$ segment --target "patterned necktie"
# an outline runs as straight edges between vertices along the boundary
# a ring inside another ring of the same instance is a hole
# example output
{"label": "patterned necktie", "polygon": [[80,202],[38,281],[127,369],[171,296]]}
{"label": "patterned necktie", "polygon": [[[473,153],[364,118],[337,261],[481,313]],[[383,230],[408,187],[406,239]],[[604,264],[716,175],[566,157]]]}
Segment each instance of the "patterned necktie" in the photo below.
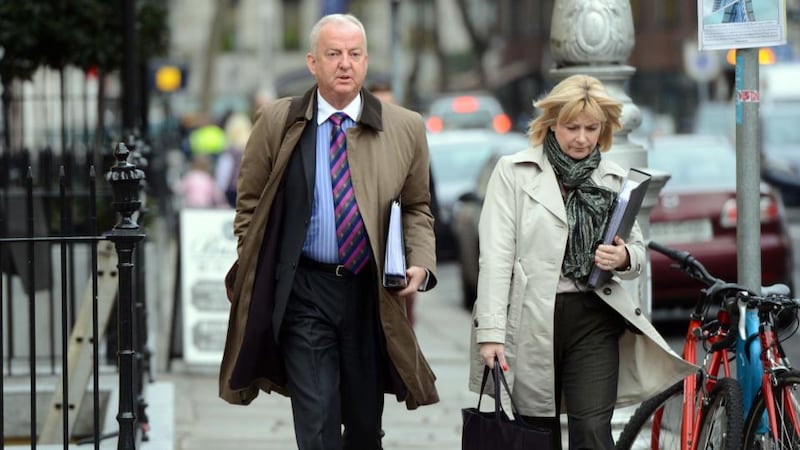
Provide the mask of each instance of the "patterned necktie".
{"label": "patterned necktie", "polygon": [[338,112],[328,117],[333,125],[331,137],[330,158],[332,187],[337,238],[339,246],[339,256],[341,264],[354,273],[358,273],[366,264],[369,259],[369,250],[362,218],[359,212],[351,182],[349,166],[347,158],[345,130],[341,126],[346,114]]}

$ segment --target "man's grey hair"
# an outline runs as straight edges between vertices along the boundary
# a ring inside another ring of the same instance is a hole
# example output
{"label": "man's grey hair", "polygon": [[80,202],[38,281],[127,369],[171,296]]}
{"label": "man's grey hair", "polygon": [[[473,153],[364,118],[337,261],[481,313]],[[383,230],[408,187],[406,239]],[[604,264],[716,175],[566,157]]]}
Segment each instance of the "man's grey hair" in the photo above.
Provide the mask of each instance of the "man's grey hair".
{"label": "man's grey hair", "polygon": [[310,53],[315,56],[317,55],[317,47],[320,31],[323,26],[330,23],[336,23],[343,24],[348,23],[357,26],[363,35],[364,40],[365,52],[367,45],[367,38],[365,29],[360,20],[351,14],[330,14],[321,18],[312,28],[309,37],[310,49]]}

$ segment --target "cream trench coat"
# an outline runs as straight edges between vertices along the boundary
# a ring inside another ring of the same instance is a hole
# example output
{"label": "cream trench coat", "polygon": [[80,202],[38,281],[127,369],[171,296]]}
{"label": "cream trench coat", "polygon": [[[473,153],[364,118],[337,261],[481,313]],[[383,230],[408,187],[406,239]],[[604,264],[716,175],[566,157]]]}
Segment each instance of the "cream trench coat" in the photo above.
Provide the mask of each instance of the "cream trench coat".
{"label": "cream trench coat", "polygon": [[[553,331],[554,302],[568,235],[566,212],[554,172],[541,147],[537,146],[500,159],[489,181],[479,226],[480,246],[480,266],[477,300],[474,304],[469,389],[479,393],[484,364],[479,352],[481,342],[504,343],[508,369],[505,374],[520,414],[531,416],[554,416],[556,409],[554,394]],[[608,283],[596,289],[596,293],[643,334],[626,331],[620,339],[620,366],[617,405],[624,406],[639,402],[665,389],[698,369],[674,353],[619,283],[617,279],[632,279],[639,276],[646,263],[641,231],[636,223],[626,244],[630,255],[631,267],[629,271],[617,271]],[[604,158],[592,175],[593,182],[618,191],[626,173],[620,166]]]}

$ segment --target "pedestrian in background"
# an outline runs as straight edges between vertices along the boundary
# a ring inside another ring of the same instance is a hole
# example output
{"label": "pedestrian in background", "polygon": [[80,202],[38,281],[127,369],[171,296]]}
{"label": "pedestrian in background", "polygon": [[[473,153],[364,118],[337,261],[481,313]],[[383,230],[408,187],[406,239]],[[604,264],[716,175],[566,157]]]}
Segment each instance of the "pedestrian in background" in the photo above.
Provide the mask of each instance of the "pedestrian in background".
{"label": "pedestrian in background", "polygon": [[252,126],[250,119],[244,114],[240,113],[233,113],[227,119],[225,123],[224,129],[226,140],[226,148],[217,161],[215,169],[215,177],[218,187],[224,194],[231,207],[235,207],[236,197],[236,185],[244,149],[250,134]]}
{"label": "pedestrian in background", "polygon": [[370,84],[369,89],[370,93],[371,93],[380,100],[389,103],[396,103],[391,84],[387,82],[382,81],[378,81]]}
{"label": "pedestrian in background", "polygon": [[[363,24],[352,15],[335,14],[323,17],[311,30],[307,66],[318,83],[301,97],[279,99],[261,108],[247,145],[240,170],[234,226],[238,241],[238,262],[227,278],[232,300],[227,339],[220,373],[220,396],[230,403],[247,405],[261,390],[278,392],[290,396],[296,438],[299,449],[380,449],[384,393],[392,393],[410,409],[439,401],[432,372],[422,354],[404,310],[404,299],[436,285],[433,222],[430,207],[428,147],[421,115],[393,104],[381,103],[363,87],[368,65],[367,40]],[[390,202],[399,197],[402,203],[408,286],[398,291],[384,289],[381,280]]]}
{"label": "pedestrian in background", "polygon": [[[519,153],[501,158],[490,177],[479,224],[480,264],[477,299],[473,310],[472,359],[469,388],[478,392],[485,364],[492,368],[496,357],[512,387],[512,397],[525,421],[552,430],[561,449],[559,413],[567,413],[570,449],[614,449],[610,421],[615,407],[640,402],[697,370],[679,358],[654,328],[618,281],[637,278],[646,263],[641,231],[636,223],[626,243],[617,236],[612,245],[598,245],[626,171],[601,155],[611,147],[613,133],[620,128],[622,104],[609,96],[599,79],[577,74],[558,83],[550,93],[533,104],[542,111],[529,125],[531,147]],[[585,283],[594,265],[615,274],[607,283],[592,290]]]}
{"label": "pedestrian in background", "polygon": [[208,155],[192,155],[190,168],[173,186],[173,191],[181,198],[181,203],[180,207],[187,208],[228,208],[229,206],[222,192],[217,186],[211,171],[212,167],[211,161]]}

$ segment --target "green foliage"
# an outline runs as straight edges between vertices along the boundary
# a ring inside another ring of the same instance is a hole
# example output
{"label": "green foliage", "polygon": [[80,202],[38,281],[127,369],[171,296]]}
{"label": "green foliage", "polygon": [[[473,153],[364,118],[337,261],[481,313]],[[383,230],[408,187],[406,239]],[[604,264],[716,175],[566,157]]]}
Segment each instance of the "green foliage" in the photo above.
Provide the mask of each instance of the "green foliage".
{"label": "green foliage", "polygon": [[32,29],[32,24],[37,23],[41,12],[41,5],[37,2],[2,0],[0,4],[0,45],[3,49],[3,55],[0,61],[0,78],[6,83],[15,78],[29,79],[39,65],[41,59],[38,54],[38,45],[37,30]]}
{"label": "green foliage", "polygon": [[[58,69],[71,64],[86,69],[95,65],[108,72],[121,67],[124,55],[123,48],[123,20],[119,1],[99,0],[0,0],[0,45],[5,51],[0,63],[0,76],[4,80],[17,79],[29,79],[39,66],[44,65]],[[136,5],[139,56],[142,63],[154,56],[163,55],[168,47],[167,8],[162,0],[137,0]]]}

